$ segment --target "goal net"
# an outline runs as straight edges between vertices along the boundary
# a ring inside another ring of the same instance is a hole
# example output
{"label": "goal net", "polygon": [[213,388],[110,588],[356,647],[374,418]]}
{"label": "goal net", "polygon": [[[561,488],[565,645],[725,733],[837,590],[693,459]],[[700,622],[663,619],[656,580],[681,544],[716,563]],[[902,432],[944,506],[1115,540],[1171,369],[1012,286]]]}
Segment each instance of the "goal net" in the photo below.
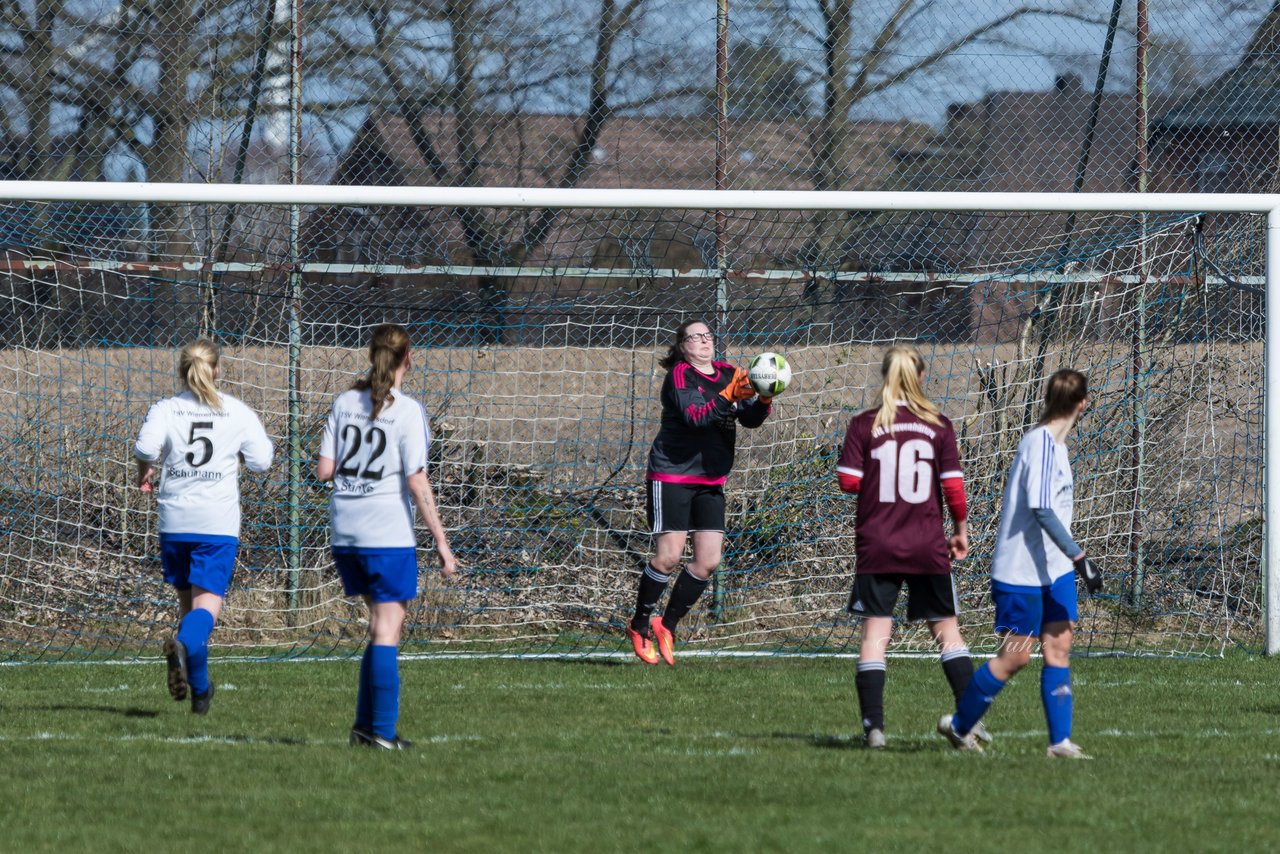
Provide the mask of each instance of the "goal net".
{"label": "goal net", "polygon": [[[1094,403],[1070,439],[1077,487],[1074,533],[1107,573],[1106,595],[1083,602],[1076,647],[1083,652],[1200,655],[1262,644],[1263,226],[1262,217],[1064,213],[571,208],[313,204],[300,205],[21,201],[0,206],[5,310],[0,318],[0,433],[6,444],[0,536],[0,661],[151,657],[176,623],[173,591],[160,579],[155,499],[133,487],[132,445],[149,403],[176,392],[176,348],[203,335],[223,345],[222,387],[259,412],[278,450],[268,474],[243,473],[241,554],[214,644],[224,654],[279,656],[346,654],[362,644],[364,605],[344,598],[328,557],[327,491],[312,475],[320,432],[332,397],[365,373],[370,328],[391,320],[409,327],[419,354],[405,389],[425,402],[434,432],[429,471],[463,574],[442,584],[422,530],[425,592],[411,607],[404,648],[410,652],[621,653],[639,571],[650,551],[643,505],[645,462],[659,414],[660,359],[681,320],[704,319],[716,331],[719,356],[741,365],[764,349],[784,352],[797,374],[762,429],[738,431],[738,459],[729,481],[726,556],[703,600],[682,625],[686,650],[779,653],[856,652],[857,628],[843,613],[854,570],[854,500],[837,489],[834,466],[849,417],[873,403],[882,351],[893,342],[914,342],[929,363],[925,390],[957,424],[971,512],[972,556],[956,566],[966,638],[975,650],[994,649],[987,577],[1006,470],[1021,434],[1036,420],[1045,377],[1064,365],[1087,371]],[[904,624],[894,640],[898,652],[930,646],[923,627]]]}

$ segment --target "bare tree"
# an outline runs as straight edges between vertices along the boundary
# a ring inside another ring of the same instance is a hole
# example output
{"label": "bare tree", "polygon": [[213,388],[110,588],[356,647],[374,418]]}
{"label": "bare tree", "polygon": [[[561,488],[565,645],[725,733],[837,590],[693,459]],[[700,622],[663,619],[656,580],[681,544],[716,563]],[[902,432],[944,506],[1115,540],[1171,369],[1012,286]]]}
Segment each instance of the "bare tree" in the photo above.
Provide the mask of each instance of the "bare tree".
{"label": "bare tree", "polygon": [[[889,173],[883,171],[869,175],[865,170],[864,137],[855,132],[854,122],[871,105],[897,93],[904,114],[912,90],[937,85],[947,88],[948,76],[957,74],[958,60],[977,49],[989,50],[992,43],[1008,44],[1027,23],[1037,18],[1096,22],[1083,0],[1051,0],[961,4],[934,0],[756,0],[749,7],[754,15],[771,19],[780,44],[789,44],[792,54],[804,63],[804,80],[814,105],[803,165],[812,188],[820,191],[881,188]],[[810,257],[830,259],[843,238],[846,224],[839,218],[815,213],[811,218]]]}
{"label": "bare tree", "polygon": [[15,170],[20,177],[94,180],[109,176],[109,158],[133,158],[147,181],[184,181],[198,176],[199,140],[192,130],[204,128],[204,135],[242,108],[254,37],[253,5],[242,0],[124,0],[110,7],[53,0],[5,0],[0,21],[0,93],[7,106],[0,119],[9,145],[16,149]]}
{"label": "bare tree", "polygon": [[[436,184],[471,187],[499,180],[563,188],[577,187],[594,161],[603,132],[616,114],[644,110],[700,91],[688,75],[668,73],[677,62],[678,44],[661,50],[638,42],[650,0],[596,0],[589,5],[568,0],[532,5],[490,0],[353,0],[349,5],[336,4],[313,26],[330,82],[347,95],[317,108],[328,116],[399,114],[414,151]],[[473,265],[487,267],[518,263],[544,246],[562,215],[557,209],[487,214],[471,207],[452,210]],[[477,287],[496,315],[502,314],[505,293],[500,280],[482,276]],[[550,135],[551,115],[572,106],[572,138]],[[511,140],[519,140],[519,151],[511,153]],[[310,53],[313,68],[321,54]],[[498,163],[500,155],[516,159]]]}
{"label": "bare tree", "polygon": [[818,92],[819,116],[812,138],[812,173],[815,190],[847,189],[849,178],[841,170],[850,136],[847,125],[858,105],[877,95],[945,72],[948,60],[977,45],[1001,41],[1006,31],[1016,23],[1039,15],[1095,22],[1076,0],[1007,6],[991,5],[976,18],[956,14],[953,6],[932,0],[897,0],[876,4],[857,3],[852,0],[807,0],[812,6],[811,13],[797,18],[792,26],[819,47],[820,61],[811,68],[811,81]]}
{"label": "bare tree", "polygon": [[767,39],[759,43],[735,41],[730,44],[728,62],[730,71],[727,97],[729,116],[734,119],[753,119],[772,120],[795,119],[809,112],[811,105],[802,81],[800,63],[787,55],[778,45]]}
{"label": "bare tree", "polygon": [[103,65],[118,65],[123,53],[111,33],[121,17],[117,10],[100,16],[50,0],[27,3],[5,0],[0,15],[0,97],[5,103],[0,119],[9,153],[9,177],[29,179],[94,179],[101,176],[101,163],[92,159],[107,145],[105,124],[120,115],[97,88]]}

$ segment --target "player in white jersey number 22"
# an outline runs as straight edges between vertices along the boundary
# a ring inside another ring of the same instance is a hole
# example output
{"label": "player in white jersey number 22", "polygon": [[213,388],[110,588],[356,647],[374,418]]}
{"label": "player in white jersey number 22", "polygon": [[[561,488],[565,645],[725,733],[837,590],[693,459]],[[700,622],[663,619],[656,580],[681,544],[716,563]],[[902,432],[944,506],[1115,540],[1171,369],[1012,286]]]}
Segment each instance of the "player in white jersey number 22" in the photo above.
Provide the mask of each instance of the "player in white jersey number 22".
{"label": "player in white jersey number 22", "polygon": [[366,377],[336,398],[324,429],[317,468],[318,479],[334,484],[330,501],[331,551],[347,596],[362,596],[369,608],[369,640],[362,659],[355,718],[349,739],[351,745],[387,749],[406,749],[412,744],[398,735],[400,684],[397,660],[399,641],[409,602],[418,596],[414,506],[432,535],[443,577],[451,577],[457,569],[426,472],[430,436],[429,425],[421,403],[401,391],[402,379],[412,366],[410,338],[402,326],[384,323],[373,331],[369,354],[371,367]]}

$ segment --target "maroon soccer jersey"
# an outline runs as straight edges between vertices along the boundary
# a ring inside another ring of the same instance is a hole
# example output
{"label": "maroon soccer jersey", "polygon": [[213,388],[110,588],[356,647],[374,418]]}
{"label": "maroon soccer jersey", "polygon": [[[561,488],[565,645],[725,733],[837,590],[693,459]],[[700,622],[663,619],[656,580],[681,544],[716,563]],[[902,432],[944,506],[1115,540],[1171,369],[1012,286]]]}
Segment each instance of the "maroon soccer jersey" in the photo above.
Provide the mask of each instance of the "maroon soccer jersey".
{"label": "maroon soccer jersey", "polygon": [[954,427],[944,415],[937,426],[921,420],[904,405],[899,405],[892,433],[882,428],[872,432],[877,410],[870,410],[853,417],[847,430],[837,472],[861,479],[856,520],[857,574],[948,574],[951,569],[947,538],[943,526],[943,500],[941,480],[962,477]]}

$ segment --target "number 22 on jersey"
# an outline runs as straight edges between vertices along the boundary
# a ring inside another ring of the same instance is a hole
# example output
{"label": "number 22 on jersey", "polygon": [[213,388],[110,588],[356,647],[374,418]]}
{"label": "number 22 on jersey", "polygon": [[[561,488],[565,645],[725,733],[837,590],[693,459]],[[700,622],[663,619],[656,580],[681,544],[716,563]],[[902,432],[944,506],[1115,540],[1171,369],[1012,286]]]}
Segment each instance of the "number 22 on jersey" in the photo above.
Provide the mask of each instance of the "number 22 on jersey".
{"label": "number 22 on jersey", "polygon": [[336,473],[340,477],[356,477],[369,480],[381,480],[385,466],[377,463],[386,450],[387,442],[385,431],[375,425],[362,430],[360,426],[353,423],[346,423],[341,427],[340,438],[341,457]]}
{"label": "number 22 on jersey", "polygon": [[933,477],[934,448],[931,443],[922,439],[911,439],[900,444],[892,439],[885,442],[871,452],[870,457],[880,463],[878,499],[884,503],[893,503],[899,499],[911,504],[921,504],[929,499]]}

